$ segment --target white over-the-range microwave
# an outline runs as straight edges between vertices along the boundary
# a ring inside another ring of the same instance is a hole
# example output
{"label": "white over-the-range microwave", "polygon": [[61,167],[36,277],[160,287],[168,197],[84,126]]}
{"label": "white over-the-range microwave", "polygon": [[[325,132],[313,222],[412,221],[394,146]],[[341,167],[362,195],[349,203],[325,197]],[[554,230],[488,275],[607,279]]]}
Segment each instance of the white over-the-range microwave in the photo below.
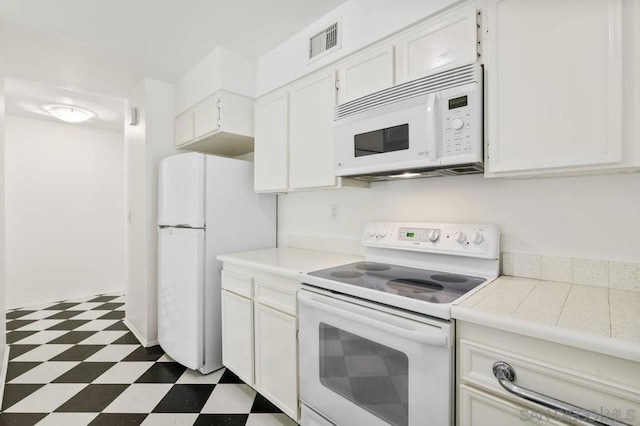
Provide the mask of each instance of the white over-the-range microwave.
{"label": "white over-the-range microwave", "polygon": [[483,129],[482,68],[477,62],[445,70],[362,97],[338,106],[334,109],[334,131],[335,167],[336,175],[370,181],[479,173],[483,172]]}

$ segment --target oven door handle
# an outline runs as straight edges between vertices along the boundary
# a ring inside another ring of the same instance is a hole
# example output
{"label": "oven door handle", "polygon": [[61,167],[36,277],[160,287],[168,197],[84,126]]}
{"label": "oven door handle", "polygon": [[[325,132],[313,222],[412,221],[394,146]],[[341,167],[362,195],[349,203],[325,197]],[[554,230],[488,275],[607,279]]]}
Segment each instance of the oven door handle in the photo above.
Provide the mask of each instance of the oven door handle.
{"label": "oven door handle", "polygon": [[370,317],[366,317],[334,305],[327,301],[320,301],[313,297],[303,292],[298,292],[298,301],[303,304],[316,309],[327,312],[364,325],[369,326],[393,335],[432,346],[442,346],[446,347],[448,344],[448,338],[444,333],[436,334],[431,334],[423,333],[405,328],[400,325],[395,325],[380,321]]}

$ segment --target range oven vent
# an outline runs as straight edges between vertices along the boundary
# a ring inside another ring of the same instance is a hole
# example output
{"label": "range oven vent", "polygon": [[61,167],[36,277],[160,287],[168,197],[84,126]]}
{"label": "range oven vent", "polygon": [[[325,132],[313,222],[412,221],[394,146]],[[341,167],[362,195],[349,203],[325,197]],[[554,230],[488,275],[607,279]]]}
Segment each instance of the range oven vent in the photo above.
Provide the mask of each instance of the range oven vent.
{"label": "range oven vent", "polygon": [[476,63],[469,64],[450,69],[388,88],[354,100],[335,107],[334,110],[334,121],[342,119],[361,112],[410,98],[474,82],[480,82],[482,75],[482,69],[480,65]]}
{"label": "range oven vent", "polygon": [[449,166],[440,166],[394,171],[388,171],[376,173],[351,176],[344,176],[357,180],[371,182],[397,180],[402,180],[420,178],[479,174],[484,172],[484,168],[482,163],[470,163],[461,165]]}
{"label": "range oven vent", "polygon": [[337,47],[339,41],[338,22],[336,22],[329,26],[310,38],[309,41],[309,60],[327,51]]}

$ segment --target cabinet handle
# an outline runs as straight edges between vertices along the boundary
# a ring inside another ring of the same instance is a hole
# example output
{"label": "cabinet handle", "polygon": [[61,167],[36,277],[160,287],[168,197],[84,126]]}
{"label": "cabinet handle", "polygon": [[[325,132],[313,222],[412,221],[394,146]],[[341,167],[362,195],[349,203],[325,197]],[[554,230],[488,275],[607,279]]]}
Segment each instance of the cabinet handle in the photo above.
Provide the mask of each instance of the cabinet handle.
{"label": "cabinet handle", "polygon": [[589,424],[603,426],[633,426],[612,418],[571,404],[542,394],[519,386],[513,383],[516,377],[515,369],[506,362],[499,361],[493,364],[493,373],[502,387],[507,391],[519,397],[559,412],[566,416],[589,423]]}
{"label": "cabinet handle", "polygon": [[221,105],[221,101],[219,98],[217,101],[217,110],[218,114],[217,125],[219,129],[221,126],[221,119],[222,119],[221,115],[222,111]]}

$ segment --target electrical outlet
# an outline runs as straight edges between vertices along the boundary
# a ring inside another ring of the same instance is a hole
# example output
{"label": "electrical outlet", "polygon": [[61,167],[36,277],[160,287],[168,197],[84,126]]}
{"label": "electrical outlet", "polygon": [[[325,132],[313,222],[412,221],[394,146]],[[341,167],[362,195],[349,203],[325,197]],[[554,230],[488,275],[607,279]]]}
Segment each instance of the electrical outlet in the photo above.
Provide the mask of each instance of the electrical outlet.
{"label": "electrical outlet", "polygon": [[335,204],[331,205],[331,220],[333,221],[337,221],[339,216],[339,208],[338,204]]}

